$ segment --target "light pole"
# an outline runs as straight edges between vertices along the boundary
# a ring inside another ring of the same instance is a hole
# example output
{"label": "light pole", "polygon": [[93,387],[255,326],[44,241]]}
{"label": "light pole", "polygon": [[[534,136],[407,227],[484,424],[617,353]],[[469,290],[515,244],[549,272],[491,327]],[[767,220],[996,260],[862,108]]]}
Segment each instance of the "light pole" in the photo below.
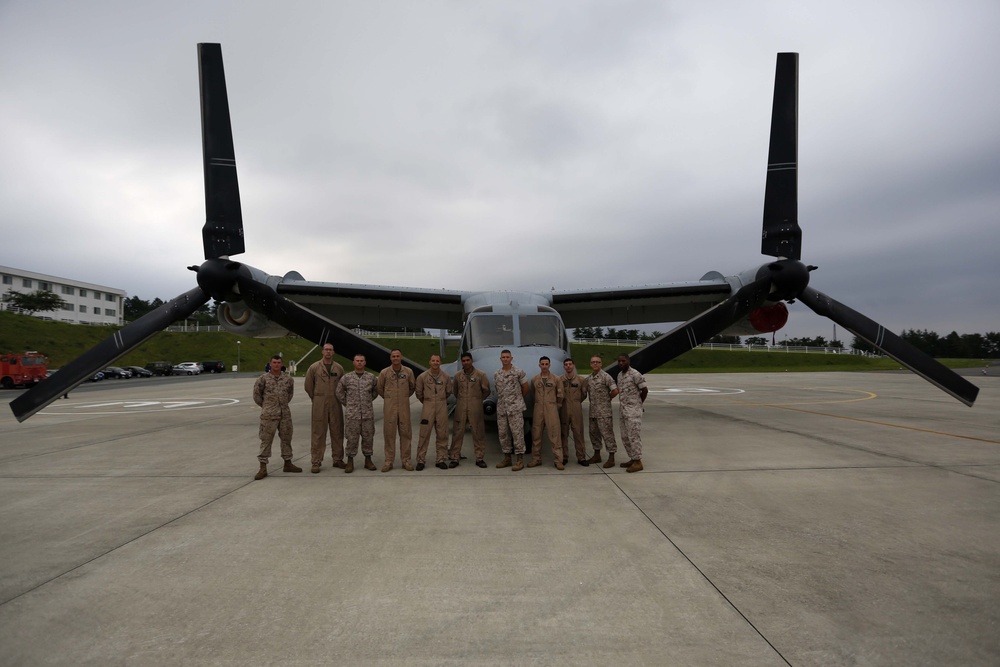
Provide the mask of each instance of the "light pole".
{"label": "light pole", "polygon": [[241,341],[238,340],[237,343],[238,362],[237,365],[237,372],[240,372],[241,366],[241,359],[240,355],[241,345]]}

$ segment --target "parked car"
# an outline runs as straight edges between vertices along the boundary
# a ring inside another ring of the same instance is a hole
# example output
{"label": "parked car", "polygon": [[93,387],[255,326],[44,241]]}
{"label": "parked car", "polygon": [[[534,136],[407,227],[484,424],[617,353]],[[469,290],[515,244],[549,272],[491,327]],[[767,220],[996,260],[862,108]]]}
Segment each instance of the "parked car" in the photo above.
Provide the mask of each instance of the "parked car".
{"label": "parked car", "polygon": [[172,374],[179,375],[193,375],[200,374],[202,371],[201,367],[195,362],[183,362],[172,367]]}
{"label": "parked car", "polygon": [[95,382],[104,380],[105,379],[105,375],[103,372],[99,371],[93,375],[90,379],[91,382]]}
{"label": "parked car", "polygon": [[216,360],[214,361],[206,361],[200,362],[204,372],[213,373],[219,373],[224,372],[225,368],[225,364],[221,361]]}
{"label": "parked car", "polygon": [[109,366],[103,372],[106,378],[127,379],[133,377],[131,372],[119,367]]}
{"label": "parked car", "polygon": [[170,375],[173,367],[171,363],[167,361],[156,361],[154,362],[147,363],[145,369],[149,371],[154,375]]}
{"label": "parked car", "polygon": [[124,368],[132,373],[133,377],[150,377],[154,374],[152,372],[141,367],[135,366],[126,366]]}

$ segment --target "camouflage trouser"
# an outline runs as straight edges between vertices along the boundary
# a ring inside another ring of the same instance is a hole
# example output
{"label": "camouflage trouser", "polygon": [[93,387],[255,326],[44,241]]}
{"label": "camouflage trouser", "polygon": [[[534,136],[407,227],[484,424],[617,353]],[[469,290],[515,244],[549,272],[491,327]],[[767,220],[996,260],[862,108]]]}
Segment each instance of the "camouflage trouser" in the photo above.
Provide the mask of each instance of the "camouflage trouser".
{"label": "camouflage trouser", "polygon": [[609,453],[617,453],[617,446],[613,430],[613,417],[609,416],[607,417],[595,417],[590,419],[590,428],[589,430],[591,442],[595,453],[600,452],[602,445],[606,444],[606,448]]}
{"label": "camouflage trouser", "polygon": [[346,441],[346,455],[352,459],[358,454],[358,443],[360,438],[362,454],[369,457],[373,455],[373,442],[375,430],[374,419],[370,417],[368,418],[354,419],[345,419]]}
{"label": "camouflage trouser", "polygon": [[560,434],[560,423],[557,410],[554,406],[538,409],[536,404],[532,426],[532,438],[533,444],[532,457],[535,462],[541,461],[541,454],[543,438],[543,431],[548,437],[553,453],[554,461],[562,461],[563,452]]}
{"label": "camouflage trouser", "polygon": [[448,444],[448,425],[447,404],[443,402],[427,411],[426,418],[422,418],[420,424],[416,459],[418,463],[425,463],[432,428],[435,433],[436,456],[435,462],[443,462],[447,460]]}
{"label": "camouflage trouser", "polygon": [[562,416],[561,427],[561,432],[562,450],[564,458],[569,456],[569,439],[570,431],[572,431],[576,457],[577,461],[586,459],[586,448],[582,425],[582,415],[569,413]]}
{"label": "camouflage trouser", "polygon": [[279,435],[282,459],[289,460],[293,457],[291,442],[293,431],[292,421],[290,417],[280,419],[260,419],[259,436],[261,442],[258,457],[259,462],[267,464],[271,454],[271,448],[276,430]]}
{"label": "camouflage trouser", "polygon": [[640,436],[641,424],[641,417],[627,418],[623,416],[620,420],[622,440],[625,449],[631,460],[641,460],[642,456],[642,449]]}
{"label": "camouflage trouser", "polygon": [[480,460],[484,459],[485,453],[485,428],[483,414],[481,410],[477,413],[473,411],[467,416],[456,410],[453,425],[453,436],[449,454],[451,460],[459,461],[464,442],[464,438],[467,422],[471,428],[474,442],[475,459]]}
{"label": "camouflage trouser", "polygon": [[512,413],[497,413],[497,423],[502,452],[508,455],[512,453],[511,435],[513,435],[513,453],[518,454],[524,454],[525,450],[523,413],[519,411]]}

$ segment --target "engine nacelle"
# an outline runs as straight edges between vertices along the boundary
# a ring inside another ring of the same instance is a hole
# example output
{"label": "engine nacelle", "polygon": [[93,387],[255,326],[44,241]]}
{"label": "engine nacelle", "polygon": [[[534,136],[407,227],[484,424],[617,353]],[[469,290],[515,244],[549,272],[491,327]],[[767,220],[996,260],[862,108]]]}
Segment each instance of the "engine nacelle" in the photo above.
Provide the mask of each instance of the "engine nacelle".
{"label": "engine nacelle", "polygon": [[221,326],[231,332],[255,338],[266,338],[283,337],[289,334],[287,330],[263,316],[251,310],[243,302],[223,302],[217,306],[217,316]]}
{"label": "engine nacelle", "polygon": [[774,304],[762,306],[752,311],[745,317],[722,332],[723,335],[736,336],[754,336],[763,333],[772,333],[780,329],[787,323],[788,313],[785,303],[779,302]]}

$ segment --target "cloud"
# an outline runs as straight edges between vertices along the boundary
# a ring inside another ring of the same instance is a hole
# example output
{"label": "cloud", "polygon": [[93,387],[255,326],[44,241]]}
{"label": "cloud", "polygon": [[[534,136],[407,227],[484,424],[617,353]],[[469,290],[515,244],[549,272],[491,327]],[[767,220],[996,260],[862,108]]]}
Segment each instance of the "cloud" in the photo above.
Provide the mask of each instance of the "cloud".
{"label": "cloud", "polygon": [[[198,41],[221,41],[225,57],[248,246],[244,260],[278,276],[293,268],[312,280],[469,289],[567,289],[693,280],[710,270],[736,273],[762,262],[759,239],[775,52],[800,51],[800,210],[805,260],[821,266],[813,285],[890,327],[972,332],[996,329],[996,266],[1000,89],[993,82],[1000,51],[992,34],[1000,16],[996,3],[860,3],[805,6],[795,2],[674,4],[658,2],[334,3],[180,2],[159,6],[115,1],[32,3],[17,0],[0,5],[0,218],[5,229],[32,236],[43,252],[27,256],[9,245],[0,252],[0,263],[120,287],[146,298],[168,298],[191,288],[193,275],[183,268],[199,261],[203,203],[195,47]],[[788,335],[829,335],[831,324],[793,305]]]}

